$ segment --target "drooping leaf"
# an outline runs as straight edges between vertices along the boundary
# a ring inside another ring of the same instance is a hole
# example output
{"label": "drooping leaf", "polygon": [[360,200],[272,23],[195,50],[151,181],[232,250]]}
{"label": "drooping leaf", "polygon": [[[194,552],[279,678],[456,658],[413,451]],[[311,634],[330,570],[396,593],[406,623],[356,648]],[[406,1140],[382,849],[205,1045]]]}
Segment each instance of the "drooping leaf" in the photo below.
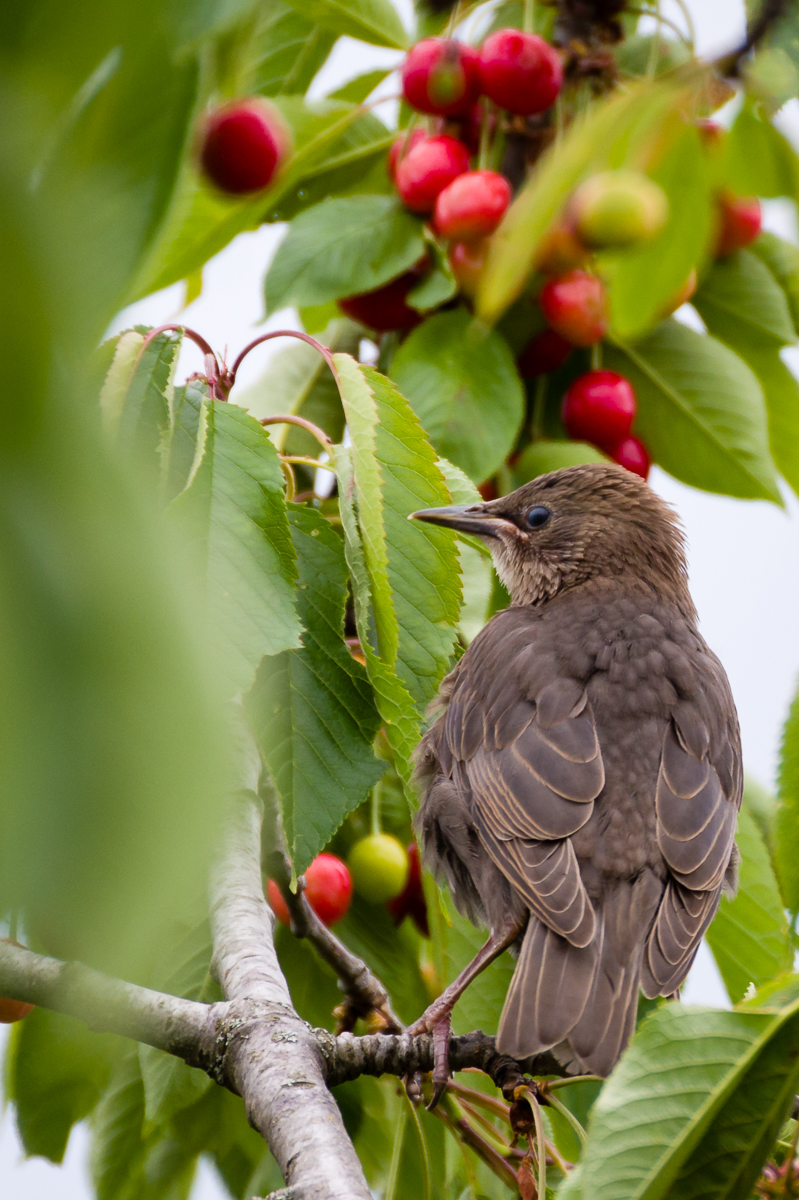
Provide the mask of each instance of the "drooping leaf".
{"label": "drooping leaf", "polygon": [[716,339],[699,334],[671,318],[660,325],[650,336],[633,346],[607,347],[606,365],[631,379],[639,405],[635,428],[657,462],[678,479],[706,490],[742,497],[763,498],[781,502],[769,446],[764,398],[756,377],[740,358]]}
{"label": "drooping leaf", "polygon": [[707,939],[733,1004],[741,1000],[750,984],[758,987],[790,968],[793,956],[786,918],[777,882],[766,845],[745,802],[739,815],[736,839],[742,858],[738,891],[735,899],[723,898],[717,915],[707,934]]}
{"label": "drooping leaf", "polygon": [[173,382],[182,340],[181,333],[163,333],[154,338],[142,352],[144,338],[141,330],[132,330],[121,335],[111,367],[101,394],[101,408],[105,427],[125,451],[139,454],[144,462],[155,467],[157,451],[169,421],[170,404],[174,387]]}
{"label": "drooping leaf", "polygon": [[524,393],[511,352],[501,335],[478,324],[464,308],[432,316],[409,335],[395,355],[391,367],[392,378],[409,401],[436,449],[478,483],[489,477],[506,459],[514,445],[524,412]]}
{"label": "drooping leaf", "polygon": [[270,266],[265,285],[268,312],[274,312],[288,305],[321,305],[329,301],[373,290],[418,262],[424,251],[421,222],[389,196],[352,196],[347,198],[327,200],[301,214],[293,221]]}
{"label": "drooping leaf", "polygon": [[383,68],[369,71],[356,76],[337,88],[334,92],[330,93],[330,98],[357,104],[363,103],[377,87],[390,73],[389,69]]}
{"label": "drooping leaf", "polygon": [[[670,302],[687,280],[691,270],[703,263],[713,229],[711,218],[713,214],[710,175],[700,133],[695,127],[683,125],[664,156],[650,171],[650,176],[663,190],[669,202],[669,215],[664,229],[653,241],[605,258],[613,333],[622,340],[638,338],[659,321]],[[680,114],[673,114],[670,120],[683,122]]]}
{"label": "drooping leaf", "polygon": [[142,1081],[136,1044],[129,1047],[120,1055],[106,1090],[92,1117],[92,1135],[91,1174],[98,1200],[135,1200],[140,1189],[146,1150],[144,1139],[144,1086]]}
{"label": "drooping leaf", "polygon": [[284,502],[284,479],[276,452],[263,428],[240,408],[228,402],[209,401],[203,406],[202,455],[184,492],[173,502],[172,512],[185,523],[205,592],[205,602],[222,651],[222,669],[234,690],[247,687],[261,658],[298,645],[300,628],[294,606],[295,562]]}
{"label": "drooping leaf", "polygon": [[248,38],[248,63],[252,92],[267,96],[283,94],[304,94],[333,47],[336,37],[333,31],[320,28],[309,16],[281,0],[268,0],[258,6],[254,30],[249,22],[242,33]]}
{"label": "drooping leaf", "polygon": [[783,898],[792,915],[794,923],[799,912],[799,692],[793,700],[783,731],[778,772],[778,806],[776,820],[776,857],[777,871]]}
{"label": "drooping leaf", "polygon": [[[581,1195],[597,1200],[680,1200],[701,1195],[746,1198],[762,1162],[755,1153],[768,1136],[774,1137],[788,1110],[799,1072],[799,1001],[775,1013],[760,1011],[724,1012],[666,1004],[646,1018],[593,1107],[585,1150],[579,1167],[561,1193],[572,1200]],[[716,1170],[729,1190],[696,1191],[694,1151]]]}
{"label": "drooping leaf", "polygon": [[520,294],[533,270],[536,250],[581,178],[592,171],[624,166],[647,171],[668,148],[668,135],[676,136],[682,131],[679,123],[667,118],[681,112],[692,91],[692,86],[663,81],[640,82],[594,106],[587,114],[573,122],[565,137],[541,157],[530,180],[518,194],[491,241],[486,266],[476,299],[476,313],[492,324]]}
{"label": "drooping leaf", "polygon": [[[380,661],[396,676],[406,696],[411,696],[413,711],[409,712],[400,693],[395,698],[400,714],[411,721],[407,734],[417,725],[450,661],[460,601],[460,589],[454,540],[449,532],[406,520],[414,510],[448,503],[449,496],[433,450],[409,404],[390,381],[372,369],[359,364],[345,354],[335,354],[334,359],[352,443],[352,478],[340,480],[340,494],[355,488],[359,547],[352,542],[352,526],[347,532],[348,543],[361,555],[366,578],[358,579],[357,565],[350,561],[351,572],[370,597],[374,625],[369,625],[368,602],[362,595],[355,611],[360,610],[359,633],[362,645],[371,647],[374,638]],[[388,681],[382,671],[382,685],[372,674],[373,661],[366,657],[382,717],[389,721],[380,696]]]}
{"label": "drooping leaf", "polygon": [[799,247],[768,231],[763,231],[750,248],[751,253],[757,255],[766,265],[784,290],[790,310],[795,332],[799,326]]}
{"label": "drooping leaf", "polygon": [[321,26],[341,35],[347,35],[375,45],[404,49],[408,43],[408,37],[398,13],[390,0],[292,0],[293,5],[300,12]]}
{"label": "drooping leaf", "polygon": [[298,607],[304,630],[301,648],[263,659],[246,702],[258,741],[280,796],[284,828],[294,870],[301,874],[326,844],[349,812],[361,804],[386,767],[373,756],[372,744],[380,723],[364,668],[354,660],[343,640],[347,574],[342,540],[321,515],[305,507],[291,506],[289,517],[299,570]]}
{"label": "drooping leaf", "polygon": [[712,334],[733,346],[778,347],[796,342],[796,337],[786,295],[769,268],[755,253],[744,250],[715,262],[692,301]]}
{"label": "drooping leaf", "polygon": [[789,142],[763,114],[758,113],[751,104],[744,104],[725,140],[724,179],[728,187],[739,195],[769,197],[789,196],[795,199],[799,191],[799,161]]}
{"label": "drooping leaf", "polygon": [[11,1063],[9,1097],[15,1104],[17,1126],[25,1153],[30,1156],[40,1155],[55,1163],[61,1163],[73,1125],[85,1118],[96,1105],[108,1080],[116,1039],[96,1034],[75,1019],[36,1007],[20,1025]]}

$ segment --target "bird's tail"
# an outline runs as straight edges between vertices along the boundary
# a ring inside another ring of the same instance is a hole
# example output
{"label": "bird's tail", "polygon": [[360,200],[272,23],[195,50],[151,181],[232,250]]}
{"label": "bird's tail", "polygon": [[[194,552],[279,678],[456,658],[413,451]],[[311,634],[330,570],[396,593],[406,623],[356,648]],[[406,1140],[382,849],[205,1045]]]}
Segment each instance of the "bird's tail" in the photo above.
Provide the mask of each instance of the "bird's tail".
{"label": "bird's tail", "polygon": [[497,1040],[499,1051],[520,1060],[550,1048],[566,1063],[574,1063],[580,1070],[604,1076],[611,1070],[628,1041],[635,1025],[644,941],[656,909],[662,885],[653,877],[640,879],[634,883],[621,882],[608,893],[597,913],[596,938],[586,947],[575,947],[531,916],[503,1010]]}

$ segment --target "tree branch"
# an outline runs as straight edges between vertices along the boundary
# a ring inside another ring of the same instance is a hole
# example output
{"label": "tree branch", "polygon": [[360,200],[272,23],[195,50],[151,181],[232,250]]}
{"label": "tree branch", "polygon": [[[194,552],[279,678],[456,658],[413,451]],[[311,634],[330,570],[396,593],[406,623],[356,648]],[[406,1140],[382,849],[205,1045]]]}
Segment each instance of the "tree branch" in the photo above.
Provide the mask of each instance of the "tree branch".
{"label": "tree branch", "polygon": [[260,820],[250,803],[232,815],[225,853],[212,884],[212,922],[215,964],[221,984],[228,1000],[220,1074],[244,1099],[250,1124],[265,1138],[296,1200],[315,1197],[345,1200],[370,1200],[370,1193],[359,1161],[345,1129],[337,1104],[328,1090],[316,1035],[293,1009],[288,989],[278,962],[273,940],[274,917],[264,898],[260,865]]}
{"label": "tree branch", "polygon": [[386,988],[361,959],[350,951],[321,921],[303,894],[301,877],[296,893],[290,890],[291,870],[281,826],[277,799],[271,786],[267,788],[262,786],[261,793],[264,804],[264,820],[261,839],[262,871],[278,885],[290,914],[292,934],[307,939],[319,955],[335,972],[345,997],[340,1028],[350,1032],[359,1017],[367,1018],[375,1012],[387,1033],[401,1033],[404,1027],[394,1011]]}
{"label": "tree branch", "polygon": [[742,61],[780,19],[787,9],[788,0],[764,0],[758,16],[749,26],[743,43],[734,51],[718,60],[715,65],[722,75],[729,78],[736,78],[739,74]]}

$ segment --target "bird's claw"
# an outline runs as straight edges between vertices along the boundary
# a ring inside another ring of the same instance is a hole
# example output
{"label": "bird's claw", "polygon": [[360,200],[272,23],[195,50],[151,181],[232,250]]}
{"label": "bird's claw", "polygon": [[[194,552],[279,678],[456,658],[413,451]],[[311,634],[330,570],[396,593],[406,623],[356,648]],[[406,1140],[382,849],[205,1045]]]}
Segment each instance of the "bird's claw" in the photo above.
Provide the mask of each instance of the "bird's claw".
{"label": "bird's claw", "polygon": [[432,1029],[434,1056],[434,1066],[432,1074],[433,1092],[432,1097],[427,1106],[427,1111],[433,1111],[437,1105],[445,1091],[451,1076],[449,1065],[449,1043],[451,1032],[451,1015],[447,1013],[435,1023]]}

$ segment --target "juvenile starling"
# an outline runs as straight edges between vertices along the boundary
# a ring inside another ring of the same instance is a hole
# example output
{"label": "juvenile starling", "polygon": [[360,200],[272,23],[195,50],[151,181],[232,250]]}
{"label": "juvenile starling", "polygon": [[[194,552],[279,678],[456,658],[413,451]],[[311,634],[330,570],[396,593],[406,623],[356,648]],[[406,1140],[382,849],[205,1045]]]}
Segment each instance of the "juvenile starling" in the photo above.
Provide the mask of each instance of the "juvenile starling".
{"label": "juvenile starling", "polygon": [[684,980],[725,888],[734,891],[738,855],[733,841],[743,785],[737,714],[725,672],[699,633],[688,585],[683,540],[674,512],[641,479],[614,465],[590,464],[552,472],[491,503],[421,511],[414,517],[478,536],[487,544],[513,603],[490,620],[440,687],[441,713],[420,744],[417,771],[425,793],[417,819],[427,864],[448,883],[459,912],[490,928],[490,938],[478,955],[411,1030],[436,1035],[436,1091],[444,1085],[451,1010],[468,983],[509,945],[518,948],[518,961],[504,1005],[497,1040],[499,1050],[519,1060],[550,1048],[570,1070],[607,1076],[627,1043],[635,1025],[639,987],[647,997],[672,996]]}

